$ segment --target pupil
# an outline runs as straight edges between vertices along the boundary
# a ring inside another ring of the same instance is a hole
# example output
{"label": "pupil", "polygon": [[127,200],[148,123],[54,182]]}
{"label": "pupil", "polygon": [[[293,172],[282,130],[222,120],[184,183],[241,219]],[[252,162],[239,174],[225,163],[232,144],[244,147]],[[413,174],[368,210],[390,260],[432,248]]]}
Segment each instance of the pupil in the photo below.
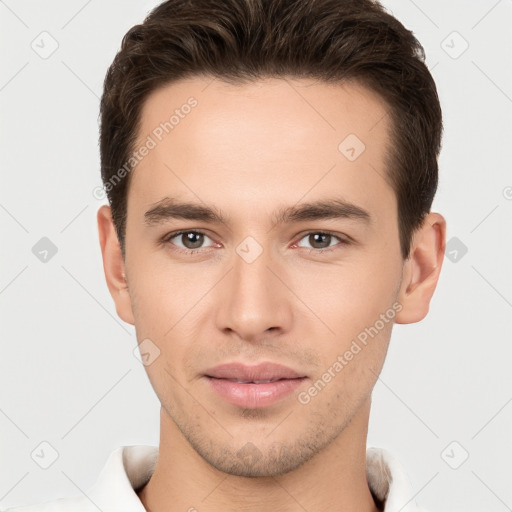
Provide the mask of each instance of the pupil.
{"label": "pupil", "polygon": [[[325,245],[321,247],[328,247],[330,242],[330,239],[331,235],[327,234],[315,233],[317,234],[314,234],[310,235],[310,242],[313,247],[315,247],[314,243],[318,243],[323,244]],[[320,236],[323,240],[318,241]],[[315,240],[313,241],[315,242],[311,242],[311,239]],[[326,240],[327,238],[327,242],[326,244]]]}
{"label": "pupil", "polygon": [[[200,247],[202,244],[204,235],[200,233],[189,232],[182,235],[184,237],[183,242],[186,248],[193,249]],[[193,239],[197,238],[197,240]]]}

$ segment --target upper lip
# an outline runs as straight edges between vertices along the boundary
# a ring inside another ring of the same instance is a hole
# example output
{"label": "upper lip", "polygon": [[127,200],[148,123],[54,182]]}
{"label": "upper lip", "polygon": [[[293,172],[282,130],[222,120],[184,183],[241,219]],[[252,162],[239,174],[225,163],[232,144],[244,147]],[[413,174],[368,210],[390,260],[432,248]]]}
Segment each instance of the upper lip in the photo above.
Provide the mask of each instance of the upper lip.
{"label": "upper lip", "polygon": [[219,365],[205,371],[205,376],[223,379],[232,379],[245,381],[249,382],[254,381],[274,380],[285,379],[292,379],[305,377],[306,376],[286,366],[270,362],[264,362],[254,365],[249,365],[242,363],[233,362]]}

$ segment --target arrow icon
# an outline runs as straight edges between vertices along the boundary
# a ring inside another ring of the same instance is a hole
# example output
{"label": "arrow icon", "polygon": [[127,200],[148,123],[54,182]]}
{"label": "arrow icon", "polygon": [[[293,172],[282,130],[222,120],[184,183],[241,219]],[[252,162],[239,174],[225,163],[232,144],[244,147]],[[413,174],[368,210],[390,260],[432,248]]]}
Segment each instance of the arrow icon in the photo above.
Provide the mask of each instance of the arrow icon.
{"label": "arrow icon", "polygon": [[366,147],[365,145],[358,136],[352,133],[347,135],[343,141],[342,140],[338,146],[338,149],[344,156],[348,160],[352,162],[354,161],[365,151]]}
{"label": "arrow icon", "polygon": [[251,236],[247,236],[246,238],[239,243],[236,249],[237,254],[247,263],[249,264],[256,260],[260,256],[263,251],[263,249],[259,243]]}
{"label": "arrow icon", "polygon": [[445,252],[445,256],[453,263],[458,263],[466,255],[468,251],[468,247],[457,237],[452,237],[446,244]]}
{"label": "arrow icon", "polygon": [[145,366],[148,366],[154,362],[160,355],[160,350],[156,344],[149,338],[145,338],[142,342],[134,347],[133,352],[134,357]]}
{"label": "arrow icon", "polygon": [[31,459],[40,467],[43,469],[46,469],[52,465],[58,458],[59,454],[56,450],[48,441],[43,441],[34,448],[30,454]]}

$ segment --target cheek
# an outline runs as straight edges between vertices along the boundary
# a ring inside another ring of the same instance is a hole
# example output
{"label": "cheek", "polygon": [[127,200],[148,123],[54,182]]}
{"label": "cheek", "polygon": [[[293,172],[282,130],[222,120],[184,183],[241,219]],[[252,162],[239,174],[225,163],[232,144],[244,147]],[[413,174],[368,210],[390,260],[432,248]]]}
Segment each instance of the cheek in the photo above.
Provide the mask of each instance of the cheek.
{"label": "cheek", "polygon": [[333,343],[322,348],[322,363],[312,378],[311,385],[298,396],[299,403],[311,408],[309,412],[319,411],[324,415],[326,408],[334,418],[344,419],[358,409],[360,405],[371,393],[383,365],[388,347],[391,330],[391,323],[385,325],[382,329],[363,331],[364,336],[339,338]]}
{"label": "cheek", "polygon": [[161,379],[165,382],[173,381],[171,375],[182,382],[191,357],[196,349],[193,340],[201,339],[200,332],[204,326],[202,306],[205,293],[212,287],[208,280],[199,279],[195,271],[184,272],[167,264],[164,268],[153,262],[152,266],[145,263],[137,267],[137,274],[132,277],[130,284],[130,296],[135,322],[138,343],[149,339],[159,356],[146,370],[153,384]]}
{"label": "cheek", "polygon": [[366,327],[373,325],[394,303],[399,283],[399,268],[392,262],[385,262],[369,255],[362,254],[359,259],[354,258],[338,264],[310,265],[288,275],[295,293],[317,318],[318,327],[317,332],[324,332],[326,336],[332,339],[348,340]]}
{"label": "cheek", "polygon": [[188,269],[185,273],[182,267],[170,265],[167,261],[165,265],[160,263],[158,258],[151,258],[149,254],[146,258],[141,258],[139,264],[135,263],[136,273],[134,271],[130,284],[130,294],[134,315],[136,319],[136,324],[160,338],[168,334],[169,330],[186,318],[208,288],[208,282],[198,276],[194,269]]}
{"label": "cheek", "polygon": [[[356,262],[352,261],[339,265],[326,265],[314,274],[314,278],[305,280],[303,275],[297,278],[297,294],[316,316],[308,315],[304,329],[309,330],[316,341],[315,348],[321,361],[314,379],[310,394],[320,397],[314,399],[317,405],[327,407],[336,402],[338,408],[350,408],[368,396],[382,367],[386,354],[397,309],[395,299],[399,276],[391,261],[386,265],[373,257],[361,258]],[[307,391],[305,399],[313,398]]]}

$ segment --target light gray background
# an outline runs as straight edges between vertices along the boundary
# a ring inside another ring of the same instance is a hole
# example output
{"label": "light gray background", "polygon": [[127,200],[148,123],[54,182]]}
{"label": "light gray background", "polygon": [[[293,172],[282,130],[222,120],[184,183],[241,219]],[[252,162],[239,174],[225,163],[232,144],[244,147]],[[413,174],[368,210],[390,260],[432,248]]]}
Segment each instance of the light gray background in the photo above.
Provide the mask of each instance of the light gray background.
{"label": "light gray background", "polygon": [[[3,236],[0,281],[1,338],[0,379],[0,504],[2,508],[80,494],[92,486],[111,451],[121,445],[158,444],[159,405],[142,366],[132,353],[137,344],[133,328],[118,319],[104,280],[95,216],[100,203],[91,192],[100,184],[97,116],[104,75],[126,31],[156,5],[157,1],[85,0],[35,2],[0,0],[1,65],[0,70],[1,148],[0,222]],[[390,449],[406,468],[418,503],[431,511],[511,511],[512,407],[511,345],[512,319],[512,169],[512,0],[453,1],[399,0],[383,2],[424,44],[428,64],[437,83],[444,114],[445,129],[440,164],[440,187],[433,207],[447,218],[452,255],[445,258],[441,279],[427,318],[422,323],[395,327],[387,361],[375,389],[368,444]],[[46,441],[58,452],[58,460],[44,470],[30,457]],[[31,251],[42,237],[49,237],[59,251],[44,264]],[[51,49],[51,40],[45,31],[58,42],[58,49],[45,60],[30,45]]]}

